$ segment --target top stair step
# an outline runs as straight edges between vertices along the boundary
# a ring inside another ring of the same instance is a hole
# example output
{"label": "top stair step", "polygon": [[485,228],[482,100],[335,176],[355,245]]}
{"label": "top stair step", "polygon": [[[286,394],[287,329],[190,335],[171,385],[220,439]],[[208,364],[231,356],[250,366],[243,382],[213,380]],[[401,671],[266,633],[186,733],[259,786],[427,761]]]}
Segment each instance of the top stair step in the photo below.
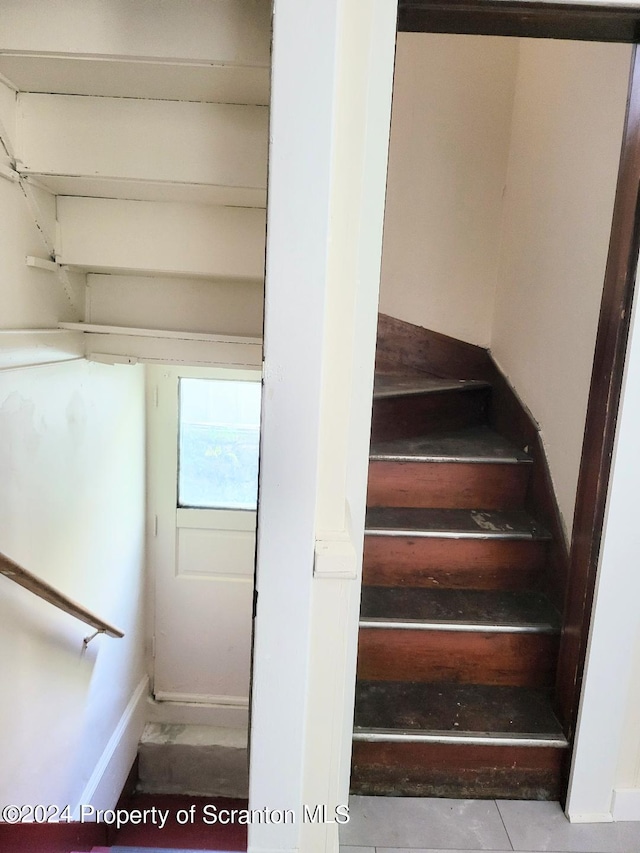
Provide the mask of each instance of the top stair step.
{"label": "top stair step", "polygon": [[374,383],[372,430],[372,442],[424,436],[430,433],[461,429],[486,423],[491,389],[488,383],[478,380],[454,380],[424,377],[404,377],[377,375]]}
{"label": "top stair step", "polygon": [[374,383],[374,400],[386,399],[396,397],[429,394],[435,394],[452,391],[465,391],[490,388],[489,383],[481,380],[460,380],[431,377],[411,377],[377,374]]}

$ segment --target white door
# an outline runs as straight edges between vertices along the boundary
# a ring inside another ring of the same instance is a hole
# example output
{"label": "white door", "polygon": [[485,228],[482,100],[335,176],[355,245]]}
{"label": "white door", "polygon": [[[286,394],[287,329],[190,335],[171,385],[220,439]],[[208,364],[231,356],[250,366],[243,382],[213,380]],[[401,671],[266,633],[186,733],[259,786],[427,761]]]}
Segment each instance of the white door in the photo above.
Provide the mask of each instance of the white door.
{"label": "white door", "polygon": [[149,417],[148,448],[150,535],[149,560],[154,589],[154,644],[153,689],[156,700],[203,703],[247,708],[249,695],[261,381],[259,372],[253,370],[152,367],[148,371]]}

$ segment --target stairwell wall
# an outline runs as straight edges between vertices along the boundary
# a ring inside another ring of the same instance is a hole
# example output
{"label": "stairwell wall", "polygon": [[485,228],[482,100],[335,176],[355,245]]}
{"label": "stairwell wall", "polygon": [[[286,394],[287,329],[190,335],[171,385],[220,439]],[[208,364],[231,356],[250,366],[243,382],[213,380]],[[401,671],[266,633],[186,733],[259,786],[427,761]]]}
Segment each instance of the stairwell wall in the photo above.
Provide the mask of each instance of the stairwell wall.
{"label": "stairwell wall", "polygon": [[521,39],[503,217],[502,247],[491,339],[491,353],[540,425],[561,514],[570,537],[596,334],[608,247],[626,103],[631,47],[627,45]]}
{"label": "stairwell wall", "polygon": [[489,346],[499,252],[503,192],[509,149],[509,139],[517,57],[517,39],[460,35],[398,33],[396,56],[380,299],[380,312],[482,346]]}
{"label": "stairwell wall", "polygon": [[83,638],[93,630],[3,578],[0,605],[0,669],[4,689],[0,712],[0,743],[4,770],[0,783],[0,803],[75,805],[95,793],[112,758],[120,762],[119,748],[128,751],[106,797],[113,805],[135,755],[137,736],[126,746],[129,723],[136,727],[135,706],[125,710],[145,677],[143,646],[144,467],[143,369],[98,366],[83,361],[0,373],[0,547],[6,554],[81,604],[126,631],[123,641],[98,636],[83,654]]}
{"label": "stairwell wall", "polygon": [[[113,806],[135,755],[142,695],[146,687],[142,635],[144,531],[144,393],[142,368],[112,368],[75,359],[66,363],[20,369],[0,369],[0,550],[57,588],[125,631],[123,641],[97,637],[83,655],[83,639],[92,629],[0,576],[0,680],[4,688],[0,704],[1,804],[75,805],[83,799]],[[16,329],[54,329],[58,321],[77,318],[54,272],[26,267],[25,255],[48,256],[19,184],[0,177],[0,345],[11,347]],[[3,126],[11,128],[11,92],[1,103]],[[49,225],[55,224],[55,207],[41,198]]]}
{"label": "stairwell wall", "polygon": [[475,36],[399,33],[396,65],[380,303],[382,313],[491,349],[492,355],[540,426],[565,528],[570,536],[600,301],[604,276],[625,109],[631,51],[629,45]]}

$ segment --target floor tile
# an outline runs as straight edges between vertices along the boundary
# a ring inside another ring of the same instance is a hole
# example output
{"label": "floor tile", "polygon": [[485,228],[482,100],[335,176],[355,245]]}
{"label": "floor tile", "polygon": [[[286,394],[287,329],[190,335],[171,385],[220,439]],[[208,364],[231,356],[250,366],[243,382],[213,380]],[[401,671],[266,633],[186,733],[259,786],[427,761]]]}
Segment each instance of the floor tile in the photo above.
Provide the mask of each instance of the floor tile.
{"label": "floor tile", "polygon": [[[497,804],[512,844],[515,851],[532,851],[532,853],[577,853],[632,853],[640,849],[640,829],[635,833],[628,828],[630,824],[610,823],[571,824],[566,818],[559,804],[553,802],[511,801],[499,800]],[[635,839],[635,844],[628,845]]]}
{"label": "floor tile", "polygon": [[[463,850],[456,850],[440,848],[436,850],[432,848],[396,848],[382,847],[378,846],[376,849],[376,853],[476,853],[476,851],[471,851],[467,849]],[[513,853],[513,852],[510,846],[508,850],[492,851],[492,853]]]}
{"label": "floor tile", "polygon": [[640,850],[640,821],[632,822],[617,822],[616,825],[619,842],[619,849],[620,853],[635,853]]}
{"label": "floor tile", "polygon": [[340,853],[376,853],[375,847],[350,846],[346,846],[340,845]]}
{"label": "floor tile", "polygon": [[358,796],[350,798],[350,822],[340,827],[340,839],[343,845],[355,845],[394,848],[417,848],[431,850],[441,849],[471,851],[511,851],[511,846],[495,802],[482,800],[429,799],[394,797],[363,797]]}
{"label": "floor tile", "polygon": [[[437,849],[429,848],[397,848],[381,847],[379,846],[375,848],[376,853],[476,853],[476,851],[464,850],[454,850],[441,848]],[[492,851],[492,853],[513,853],[513,852],[510,846],[508,850]]]}

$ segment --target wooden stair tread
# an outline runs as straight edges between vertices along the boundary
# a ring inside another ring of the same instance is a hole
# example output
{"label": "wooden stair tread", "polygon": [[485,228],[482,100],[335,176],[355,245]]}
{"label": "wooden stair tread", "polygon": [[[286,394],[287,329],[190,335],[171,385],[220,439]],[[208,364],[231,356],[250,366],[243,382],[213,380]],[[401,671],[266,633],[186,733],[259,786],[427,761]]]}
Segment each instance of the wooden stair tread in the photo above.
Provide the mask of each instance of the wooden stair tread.
{"label": "wooden stair tread", "polygon": [[369,535],[424,536],[451,538],[522,539],[548,540],[551,536],[544,527],[524,511],[487,511],[460,509],[441,509],[382,507],[372,507],[367,510],[365,532]]}
{"label": "wooden stair tread", "polygon": [[440,393],[450,391],[460,391],[482,389],[490,387],[489,383],[481,380],[456,380],[426,377],[410,377],[376,374],[374,384],[373,400],[404,396]]}
{"label": "wooden stair tread", "polygon": [[416,438],[397,439],[392,441],[374,442],[370,450],[370,460],[375,461],[405,461],[487,463],[531,463],[531,458],[489,427],[479,426]]}
{"label": "wooden stair tread", "polygon": [[480,626],[534,630],[554,632],[559,630],[560,616],[543,595],[537,592],[526,592],[495,590],[442,589],[379,586],[364,586],[362,592],[360,619],[372,628],[372,622],[380,620],[381,626],[389,622],[438,624],[454,626],[467,626],[471,629]]}
{"label": "wooden stair tread", "polygon": [[488,736],[495,739],[512,737],[521,741],[529,738],[533,745],[543,739],[552,740],[558,746],[566,746],[566,740],[545,691],[522,687],[440,683],[436,684],[399,682],[359,681],[356,688],[355,733],[357,739],[366,739],[367,735],[377,732],[380,737],[415,733],[432,733],[435,740],[439,734],[448,734],[463,739],[467,736]]}

